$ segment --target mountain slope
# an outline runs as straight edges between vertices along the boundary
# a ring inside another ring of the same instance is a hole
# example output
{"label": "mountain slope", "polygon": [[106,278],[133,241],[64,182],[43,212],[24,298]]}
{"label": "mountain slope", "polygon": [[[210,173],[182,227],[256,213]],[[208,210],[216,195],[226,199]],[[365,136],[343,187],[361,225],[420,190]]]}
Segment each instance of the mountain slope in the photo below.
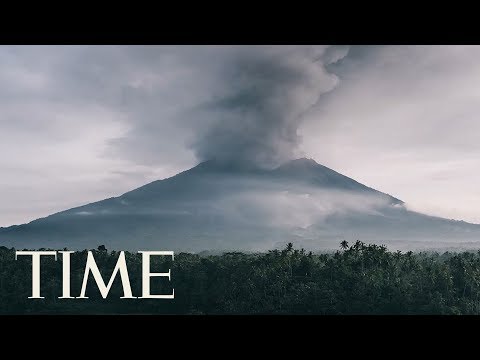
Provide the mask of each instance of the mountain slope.
{"label": "mountain slope", "polygon": [[155,181],[119,196],[64,211],[23,225],[0,229],[0,243],[7,246],[39,248],[46,247],[81,249],[96,247],[101,244],[113,249],[170,249],[178,251],[225,250],[264,250],[283,245],[287,240],[309,249],[335,248],[342,239],[381,242],[400,248],[418,248],[464,244],[474,246],[480,232],[480,226],[429,216],[408,211],[400,200],[359,183],[309,159],[297,159],[272,170],[264,170],[221,164],[214,161],[207,161],[167,179]]}

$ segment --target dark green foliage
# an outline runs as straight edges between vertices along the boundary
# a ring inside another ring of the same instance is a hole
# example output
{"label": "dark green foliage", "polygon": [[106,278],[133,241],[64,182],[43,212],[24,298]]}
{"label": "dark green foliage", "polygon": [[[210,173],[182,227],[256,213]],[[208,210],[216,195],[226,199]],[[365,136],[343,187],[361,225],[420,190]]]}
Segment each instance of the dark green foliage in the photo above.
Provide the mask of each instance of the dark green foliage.
{"label": "dark green foliage", "polygon": [[[367,245],[359,241],[350,246],[346,241],[341,244],[342,250],[328,254],[315,254],[296,249],[290,243],[285,249],[259,254],[247,254],[236,252],[206,256],[185,253],[175,254],[175,261],[162,257],[152,257],[152,272],[163,272],[171,268],[172,282],[164,278],[152,279],[152,293],[168,293],[175,287],[175,300],[119,299],[124,294],[118,277],[107,299],[103,299],[91,278],[86,292],[90,299],[58,299],[62,290],[62,275],[61,255],[56,263],[52,256],[42,259],[41,293],[46,299],[28,299],[31,293],[31,262],[27,256],[15,261],[15,250],[0,247],[0,313],[165,313],[188,314],[480,314],[480,252],[446,253],[442,255],[435,253],[389,252],[385,246]],[[72,296],[79,296],[87,251],[72,253],[71,264]],[[109,278],[118,258],[118,252],[110,252],[102,245],[93,253],[105,280]],[[138,297],[141,293],[141,255],[134,253],[126,253],[133,294]]]}

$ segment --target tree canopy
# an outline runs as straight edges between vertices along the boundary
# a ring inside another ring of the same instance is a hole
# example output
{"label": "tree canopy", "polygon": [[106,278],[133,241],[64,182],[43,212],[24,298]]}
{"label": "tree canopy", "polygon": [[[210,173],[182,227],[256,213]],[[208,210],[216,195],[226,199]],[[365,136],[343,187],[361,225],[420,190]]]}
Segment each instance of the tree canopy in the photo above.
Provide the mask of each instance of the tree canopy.
{"label": "tree canopy", "polygon": [[[233,252],[216,255],[206,255],[185,253],[175,254],[175,261],[163,258],[152,259],[152,271],[171,271],[171,281],[152,279],[152,291],[169,293],[175,287],[175,300],[139,300],[119,299],[123,294],[119,278],[115,280],[108,299],[102,298],[94,282],[90,282],[87,288],[88,299],[59,299],[62,289],[62,270],[61,257],[57,262],[52,258],[42,259],[41,276],[43,299],[28,299],[31,293],[31,261],[24,259],[15,260],[15,250],[0,246],[0,313],[142,313],[187,314],[480,314],[480,252],[432,253],[393,252],[382,246],[357,242],[351,245],[343,240],[338,251],[318,254],[295,248],[289,243],[284,249],[252,254]],[[73,297],[79,294],[87,254],[87,250],[73,253],[71,257],[71,283]],[[118,258],[118,253],[99,246],[94,254],[103,277],[109,279]],[[130,273],[133,294],[141,294],[141,254],[127,252],[126,257]]]}

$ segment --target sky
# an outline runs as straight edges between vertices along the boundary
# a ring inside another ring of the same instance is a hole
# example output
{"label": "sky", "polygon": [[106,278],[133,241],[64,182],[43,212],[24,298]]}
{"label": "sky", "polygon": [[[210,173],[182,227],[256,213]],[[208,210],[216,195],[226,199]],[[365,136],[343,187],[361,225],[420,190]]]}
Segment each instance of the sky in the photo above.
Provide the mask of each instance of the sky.
{"label": "sky", "polygon": [[213,157],[221,161],[265,167],[273,167],[292,158],[307,157],[369,186],[405,201],[408,208],[433,215],[479,223],[480,184],[480,120],[480,46],[307,46],[0,46],[0,227],[23,223],[66,209],[121,194],[152,181],[168,177]]}

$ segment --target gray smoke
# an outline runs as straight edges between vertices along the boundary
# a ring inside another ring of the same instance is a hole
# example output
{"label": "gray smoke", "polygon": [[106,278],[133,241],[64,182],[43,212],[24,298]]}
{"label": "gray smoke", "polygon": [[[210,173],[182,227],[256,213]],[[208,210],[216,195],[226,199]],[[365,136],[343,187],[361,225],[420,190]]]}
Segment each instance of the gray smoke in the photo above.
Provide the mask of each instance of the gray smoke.
{"label": "gray smoke", "polygon": [[252,165],[263,167],[271,167],[295,157],[300,140],[297,131],[303,115],[318,101],[320,95],[333,89],[337,82],[337,77],[327,71],[326,65],[337,61],[346,55],[348,49],[344,48],[323,46],[245,46],[234,48],[220,68],[218,78],[225,86],[218,86],[221,92],[214,94],[214,100],[203,104],[195,115],[197,120],[196,135],[192,145],[198,159],[203,160],[214,159],[222,163]]}

